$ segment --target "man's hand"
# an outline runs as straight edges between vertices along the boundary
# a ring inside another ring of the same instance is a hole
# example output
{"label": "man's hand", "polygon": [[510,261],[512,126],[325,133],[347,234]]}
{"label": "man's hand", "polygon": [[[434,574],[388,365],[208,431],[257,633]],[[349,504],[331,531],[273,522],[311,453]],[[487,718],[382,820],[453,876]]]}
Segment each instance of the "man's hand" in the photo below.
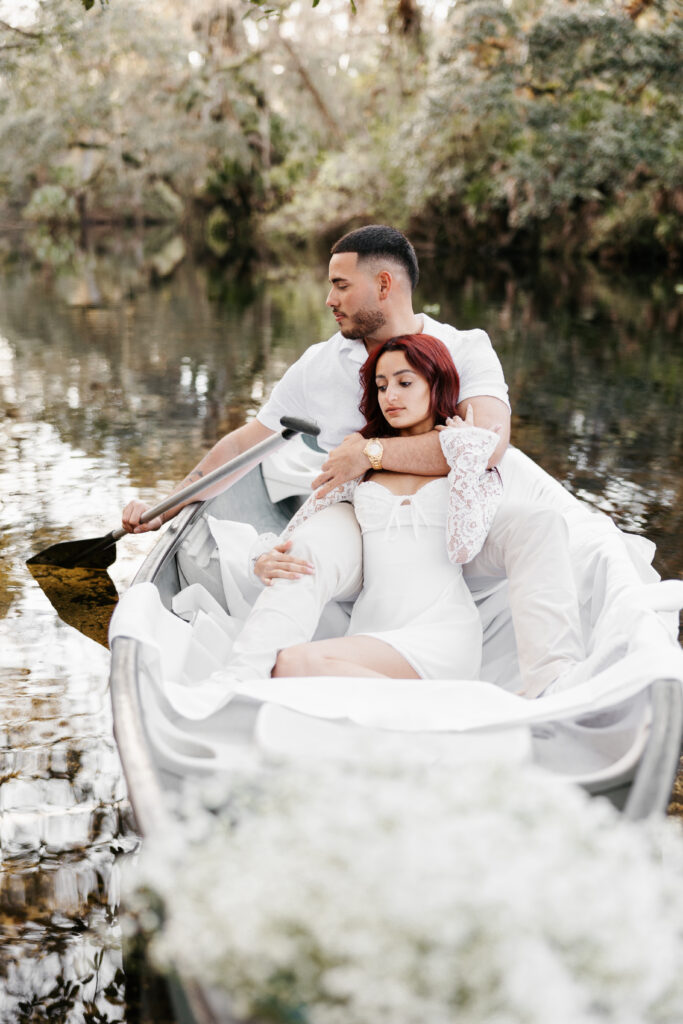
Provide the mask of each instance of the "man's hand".
{"label": "man's hand", "polygon": [[275,578],[292,579],[297,579],[304,575],[313,574],[314,568],[312,564],[304,560],[296,558],[288,553],[293,541],[289,540],[277,545],[270,551],[259,557],[254,564],[254,572],[264,585],[271,586]]}
{"label": "man's hand", "polygon": [[[173,493],[179,492],[187,485],[206,475],[275,433],[255,419],[221,438],[200,462],[175,489]],[[128,533],[139,533],[155,530],[175,516],[188,503],[207,499],[221,492],[226,487],[226,481],[218,481],[203,492],[183,501],[179,501],[178,505],[145,525],[140,524],[140,517],[149,507],[138,500],[131,501],[124,509],[122,515],[122,526]]]}
{"label": "man's hand", "polygon": [[159,529],[163,523],[163,519],[160,515],[144,525],[140,523],[140,517],[150,507],[138,500],[133,500],[125,506],[122,515],[122,525],[125,530],[130,533],[142,533]]}
{"label": "man's hand", "polygon": [[348,481],[363,475],[370,467],[369,461],[363,450],[368,441],[359,432],[347,436],[340,445],[329,453],[327,461],[323,465],[321,474],[313,480],[312,486],[316,493],[316,497],[320,498],[325,496],[335,488]]}

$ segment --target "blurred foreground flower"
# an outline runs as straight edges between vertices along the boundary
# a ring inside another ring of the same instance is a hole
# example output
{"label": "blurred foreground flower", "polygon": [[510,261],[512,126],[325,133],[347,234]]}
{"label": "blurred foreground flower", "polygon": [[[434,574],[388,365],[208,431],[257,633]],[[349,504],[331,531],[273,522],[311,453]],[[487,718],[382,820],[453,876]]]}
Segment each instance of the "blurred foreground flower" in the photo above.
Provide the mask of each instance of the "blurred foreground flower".
{"label": "blurred foreground flower", "polygon": [[[655,822],[636,826],[620,818],[611,806],[529,768],[490,765],[461,769],[385,764],[260,768],[232,782],[230,799],[219,814],[198,803],[182,834],[146,845],[139,867],[138,886],[162,899],[163,919],[151,943],[157,961],[229,993],[235,1018],[322,1024],[585,1024],[679,1024],[683,1017],[683,843],[677,823]],[[160,921],[143,908],[147,928]]]}

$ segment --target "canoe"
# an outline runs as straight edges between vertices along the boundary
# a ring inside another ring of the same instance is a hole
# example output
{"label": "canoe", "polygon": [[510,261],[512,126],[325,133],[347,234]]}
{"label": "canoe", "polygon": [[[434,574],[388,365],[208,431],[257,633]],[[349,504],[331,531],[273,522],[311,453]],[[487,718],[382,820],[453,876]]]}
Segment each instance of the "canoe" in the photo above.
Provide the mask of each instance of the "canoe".
{"label": "canoe", "polygon": [[[549,728],[541,720],[504,731],[513,749],[516,737],[525,736],[529,742],[527,753],[546,769],[571,778],[590,792],[605,796],[632,820],[665,813],[677,769],[683,732],[683,703],[675,608],[660,610],[667,600],[655,601],[643,649],[624,656],[624,679],[631,664],[647,665],[649,674],[623,695],[597,707],[591,718],[585,707],[574,717],[564,711]],[[226,770],[222,752],[254,742],[266,701],[238,696],[211,721],[187,723],[183,731],[160,713],[163,666],[158,657],[151,657],[146,631],[153,635],[156,619],[152,614],[139,630],[114,629],[111,641],[111,693],[115,733],[136,821],[142,837],[153,835],[169,825],[172,816],[167,795],[176,789],[185,772],[194,768],[205,776]],[[180,596],[197,584],[225,609],[226,599],[211,533],[207,526],[210,518],[252,525],[258,532],[282,530],[297,504],[288,499],[272,503],[259,466],[225,492],[206,502],[188,506],[170,523],[142,565],[129,592],[156,595],[159,616],[171,616]],[[213,1006],[209,995],[191,982],[174,983],[180,1019],[215,1024],[228,1020],[226,1009]],[[600,558],[591,562],[603,588],[613,569],[618,577],[620,549],[607,545]],[[486,730],[478,730],[462,739],[466,757],[473,744],[482,744],[485,757]],[[613,679],[619,676],[620,663],[611,667]],[[547,697],[525,703],[541,707]],[[654,584],[649,593],[667,584]]]}

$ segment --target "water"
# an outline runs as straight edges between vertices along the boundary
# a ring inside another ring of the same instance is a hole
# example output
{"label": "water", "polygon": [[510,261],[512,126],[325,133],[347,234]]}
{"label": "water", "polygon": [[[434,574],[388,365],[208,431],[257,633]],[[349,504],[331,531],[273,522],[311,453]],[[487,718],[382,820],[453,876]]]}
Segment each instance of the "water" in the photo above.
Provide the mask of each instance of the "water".
{"label": "water", "polygon": [[[82,580],[33,578],[25,564],[26,557],[56,541],[97,536],[116,526],[122,506],[134,495],[150,501],[164,496],[221,434],[251,417],[272,384],[307,345],[331,334],[334,324],[324,307],[326,266],[313,266],[288,279],[276,271],[245,282],[186,262],[169,282],[149,288],[139,242],[114,237],[52,275],[22,259],[6,267],[0,279],[0,838],[4,860],[0,888],[0,1021],[125,1021],[129,1024],[172,1021],[172,1012],[152,975],[122,949],[118,916],[119,862],[137,843],[112,733],[107,686],[106,622],[117,595],[101,575]],[[683,576],[680,534],[683,441],[681,328],[683,301],[671,280],[620,281],[590,270],[570,279],[540,267],[526,280],[497,267],[480,276],[449,276],[449,269],[424,262],[420,300],[440,318],[465,327],[484,326],[496,343],[512,393],[514,440],[576,493],[613,514],[621,526],[651,536],[658,544],[656,566],[664,576]],[[121,592],[154,537],[124,539],[109,574]]]}

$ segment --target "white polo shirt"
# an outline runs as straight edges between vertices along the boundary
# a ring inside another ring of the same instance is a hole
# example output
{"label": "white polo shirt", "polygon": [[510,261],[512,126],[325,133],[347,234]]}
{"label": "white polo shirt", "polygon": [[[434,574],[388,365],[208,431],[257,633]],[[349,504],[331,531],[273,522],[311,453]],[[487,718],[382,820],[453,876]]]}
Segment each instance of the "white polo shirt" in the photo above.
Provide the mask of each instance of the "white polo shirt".
{"label": "white polo shirt", "polygon": [[[280,430],[280,417],[288,415],[316,422],[321,428],[318,445],[328,451],[340,444],[345,436],[364,427],[364,420],[358,408],[362,394],[359,370],[369,355],[362,340],[347,339],[339,332],[328,340],[309,347],[276,384],[269,398],[257,414],[257,419],[270,430]],[[485,331],[478,329],[460,331],[423,314],[421,332],[436,337],[448,347],[460,378],[459,401],[482,396],[494,397],[509,405],[508,392],[500,362]]]}

